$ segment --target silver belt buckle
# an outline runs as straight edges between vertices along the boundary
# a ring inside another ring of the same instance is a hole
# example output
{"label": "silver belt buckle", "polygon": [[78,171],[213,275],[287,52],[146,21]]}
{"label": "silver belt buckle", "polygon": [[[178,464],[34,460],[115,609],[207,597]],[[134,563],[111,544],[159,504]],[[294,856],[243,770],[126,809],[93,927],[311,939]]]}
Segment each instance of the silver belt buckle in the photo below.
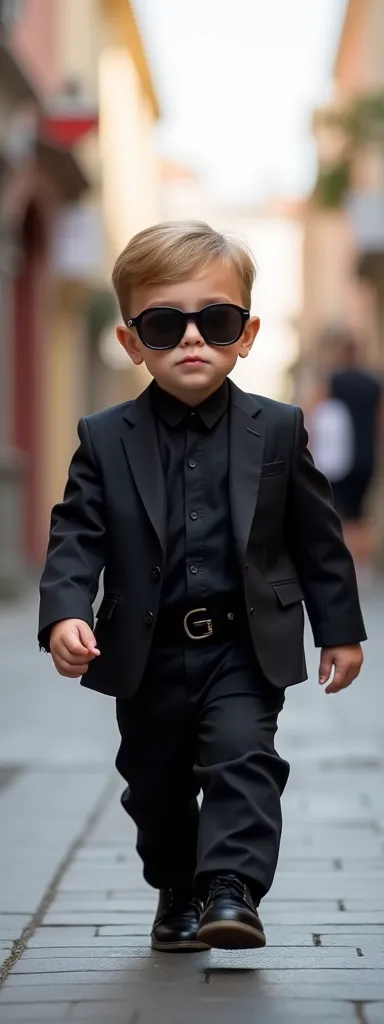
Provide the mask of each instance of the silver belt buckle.
{"label": "silver belt buckle", "polygon": [[206,608],[197,608],[191,610],[185,615],[183,623],[185,632],[186,634],[191,640],[198,641],[208,638],[213,635],[213,626],[212,619],[208,618],[195,621],[193,625],[197,627],[206,625],[206,632],[202,633],[199,635],[195,635],[190,631],[189,622],[190,617],[196,614],[208,612]]}

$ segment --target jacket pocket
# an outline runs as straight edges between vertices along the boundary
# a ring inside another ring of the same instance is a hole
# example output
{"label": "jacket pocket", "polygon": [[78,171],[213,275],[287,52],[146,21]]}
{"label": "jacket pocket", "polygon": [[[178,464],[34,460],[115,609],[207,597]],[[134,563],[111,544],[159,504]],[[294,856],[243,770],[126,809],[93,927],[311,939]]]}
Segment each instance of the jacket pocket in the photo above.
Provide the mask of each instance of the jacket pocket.
{"label": "jacket pocket", "polygon": [[261,477],[268,477],[278,475],[286,472],[286,463],[282,460],[276,460],[275,462],[267,463],[263,463],[261,470]]}
{"label": "jacket pocket", "polygon": [[303,602],[304,598],[304,594],[301,585],[298,580],[293,580],[284,582],[271,584],[281,606],[286,607],[295,603]]}
{"label": "jacket pocket", "polygon": [[96,617],[98,621],[109,621],[111,618],[118,603],[118,598],[108,596],[104,596],[97,612]]}

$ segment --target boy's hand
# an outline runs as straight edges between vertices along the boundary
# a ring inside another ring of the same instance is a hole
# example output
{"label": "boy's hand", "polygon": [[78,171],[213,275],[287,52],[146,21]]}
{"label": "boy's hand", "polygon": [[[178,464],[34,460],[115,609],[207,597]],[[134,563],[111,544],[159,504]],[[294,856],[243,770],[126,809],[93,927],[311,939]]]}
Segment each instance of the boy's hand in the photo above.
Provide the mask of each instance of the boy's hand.
{"label": "boy's hand", "polygon": [[325,688],[326,693],[335,693],[349,686],[359,674],[363,661],[363,652],[360,644],[354,644],[331,647],[322,649],[319,672],[319,681],[321,686],[328,681],[334,665],[335,669],[333,680]]}
{"label": "boy's hand", "polygon": [[54,624],[50,636],[50,650],[56,669],[61,675],[73,678],[79,677],[87,672],[89,663],[96,657],[100,655],[94,635],[88,624],[80,619],[65,619]]}

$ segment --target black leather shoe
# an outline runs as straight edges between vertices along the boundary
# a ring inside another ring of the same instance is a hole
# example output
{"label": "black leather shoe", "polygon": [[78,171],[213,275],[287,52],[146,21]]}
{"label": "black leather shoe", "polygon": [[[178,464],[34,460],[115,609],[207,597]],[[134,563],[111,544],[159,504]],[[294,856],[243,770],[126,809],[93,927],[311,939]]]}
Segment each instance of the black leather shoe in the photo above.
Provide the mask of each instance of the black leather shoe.
{"label": "black leather shoe", "polygon": [[216,877],[210,886],[198,933],[198,941],[207,943],[211,947],[222,949],[235,949],[258,948],[265,946],[266,942],[264,931],[249,887],[240,880],[236,875],[229,874]]}
{"label": "black leather shoe", "polygon": [[151,937],[153,949],[172,952],[195,952],[205,950],[209,948],[205,941],[198,940],[197,936],[202,910],[202,904],[195,894],[190,892],[171,888],[160,890],[159,902],[153,926]]}

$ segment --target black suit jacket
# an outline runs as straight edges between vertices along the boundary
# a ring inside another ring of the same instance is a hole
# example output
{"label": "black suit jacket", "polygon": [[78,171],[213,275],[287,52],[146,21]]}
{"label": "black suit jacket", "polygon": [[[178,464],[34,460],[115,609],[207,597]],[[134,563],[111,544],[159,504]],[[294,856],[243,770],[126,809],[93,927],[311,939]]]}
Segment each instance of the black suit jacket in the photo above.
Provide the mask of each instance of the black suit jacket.
{"label": "black suit jacket", "polygon": [[[102,656],[92,662],[82,682],[85,686],[119,697],[131,696],[138,688],[145,668],[159,606],[167,538],[167,499],[149,388],[137,399],[81,419],[78,428],[80,443],[71,464],[63,502],[53,508],[47,560],[41,582],[39,645],[49,648],[49,631],[54,622],[68,617],[84,619],[93,629],[93,604],[104,567],[104,597],[97,614],[96,635]],[[230,383],[230,497],[232,526],[243,585],[251,636],[259,663],[268,681],[281,688],[306,679],[303,639],[303,599],[306,605],[317,647],[355,643],[366,638],[351,555],[343,542],[339,519],[333,507],[330,485],[316,468],[306,447],[307,437],[300,408],[246,394]]]}

